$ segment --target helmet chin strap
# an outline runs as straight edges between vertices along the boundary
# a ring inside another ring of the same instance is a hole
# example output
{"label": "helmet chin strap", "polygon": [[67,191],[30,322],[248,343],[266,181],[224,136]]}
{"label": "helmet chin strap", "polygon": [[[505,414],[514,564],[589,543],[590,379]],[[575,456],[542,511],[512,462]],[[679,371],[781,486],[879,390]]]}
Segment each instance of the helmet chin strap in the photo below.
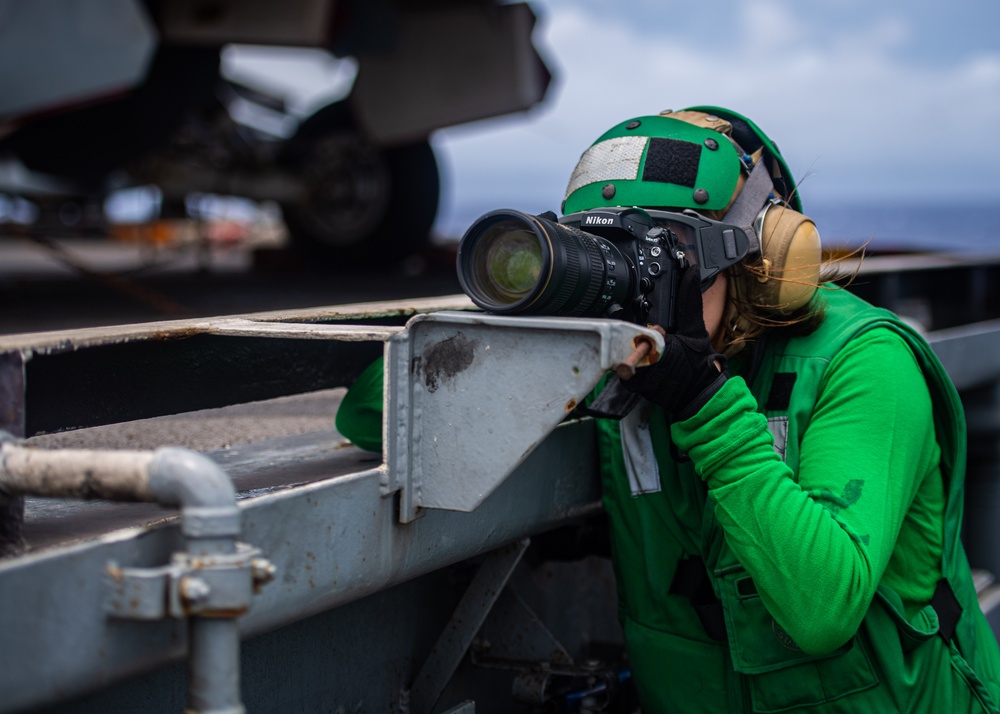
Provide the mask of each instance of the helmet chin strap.
{"label": "helmet chin strap", "polygon": [[774,185],[762,156],[750,173],[741,191],[723,218],[723,222],[735,225],[744,229],[751,241],[750,254],[760,254],[762,249],[760,237],[755,229],[754,224],[761,209],[774,193]]}
{"label": "helmet chin strap", "polygon": [[[758,255],[762,254],[761,236],[756,229],[756,223],[761,210],[774,194],[774,185],[762,155],[752,169],[741,191],[723,218],[724,222],[736,225],[744,229],[751,242],[749,254]],[[728,330],[735,339],[724,351],[728,358],[742,349],[745,343],[741,336],[745,331],[746,323],[736,310],[735,303],[730,300],[722,320],[728,326]],[[740,281],[731,281],[729,289],[738,293],[741,289]]]}

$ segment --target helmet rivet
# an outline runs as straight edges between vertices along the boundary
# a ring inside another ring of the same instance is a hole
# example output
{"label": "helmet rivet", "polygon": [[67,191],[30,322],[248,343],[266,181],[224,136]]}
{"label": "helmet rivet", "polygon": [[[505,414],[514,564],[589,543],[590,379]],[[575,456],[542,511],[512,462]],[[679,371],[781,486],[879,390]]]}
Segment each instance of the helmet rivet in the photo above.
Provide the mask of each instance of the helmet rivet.
{"label": "helmet rivet", "polygon": [[610,199],[614,197],[616,192],[616,187],[612,184],[606,184],[602,189],[602,197],[606,199]]}
{"label": "helmet rivet", "polygon": [[709,149],[714,151],[717,150],[719,145],[717,141],[711,138],[709,138],[704,141],[704,145]]}
{"label": "helmet rivet", "polygon": [[700,205],[707,203],[709,199],[708,191],[702,188],[697,188],[693,194],[693,198],[696,203]]}
{"label": "helmet rivet", "polygon": [[626,129],[631,130],[638,128],[642,123],[638,120],[633,120],[626,124]]}

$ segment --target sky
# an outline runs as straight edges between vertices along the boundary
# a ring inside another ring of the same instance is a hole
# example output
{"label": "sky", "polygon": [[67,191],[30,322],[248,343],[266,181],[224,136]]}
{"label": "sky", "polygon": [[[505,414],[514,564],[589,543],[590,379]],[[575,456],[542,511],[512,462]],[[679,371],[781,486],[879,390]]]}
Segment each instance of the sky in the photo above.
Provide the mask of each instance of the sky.
{"label": "sky", "polygon": [[700,104],[723,106],[748,116],[776,141],[800,185],[805,208],[855,202],[878,204],[883,202],[1000,204],[1000,0],[706,0],[535,0],[531,4],[539,18],[534,41],[556,77],[544,102],[527,113],[441,130],[433,138],[444,180],[439,226],[449,234],[483,211],[504,207],[531,211],[558,210],[568,177],[581,153],[609,127],[629,117]]}

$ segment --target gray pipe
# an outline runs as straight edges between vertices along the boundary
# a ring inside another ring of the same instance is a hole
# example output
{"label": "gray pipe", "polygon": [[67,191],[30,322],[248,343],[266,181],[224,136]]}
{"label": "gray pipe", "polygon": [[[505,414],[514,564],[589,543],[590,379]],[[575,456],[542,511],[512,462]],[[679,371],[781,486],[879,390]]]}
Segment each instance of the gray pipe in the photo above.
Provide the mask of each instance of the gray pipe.
{"label": "gray pipe", "polygon": [[[149,488],[159,503],[181,506],[182,529],[186,538],[190,555],[195,557],[235,552],[236,538],[240,531],[240,517],[231,480],[214,462],[198,453],[178,448],[158,449],[149,468]],[[245,713],[240,694],[240,637],[236,619],[193,616],[189,618],[188,711],[203,714],[241,714]]]}
{"label": "gray pipe", "polygon": [[196,452],[180,448],[162,448],[153,453],[147,468],[149,490],[153,500],[164,505],[175,506],[181,509],[183,534],[189,539],[196,541],[190,545],[196,550],[193,555],[234,552],[236,536],[240,533],[241,525],[233,486],[228,476],[215,462]]}
{"label": "gray pipe", "polygon": [[[182,531],[185,537],[189,556],[193,558],[233,554],[241,527],[240,516],[231,480],[221,468],[205,456],[183,448],[164,448],[154,452],[65,450],[49,451],[20,446],[7,434],[0,432],[0,493],[10,496],[25,495],[152,502],[180,508]],[[188,699],[187,714],[242,714],[246,711],[241,702],[239,673],[240,637],[235,617],[205,617],[189,616]],[[199,585],[198,578],[191,578],[186,587],[196,589]]]}

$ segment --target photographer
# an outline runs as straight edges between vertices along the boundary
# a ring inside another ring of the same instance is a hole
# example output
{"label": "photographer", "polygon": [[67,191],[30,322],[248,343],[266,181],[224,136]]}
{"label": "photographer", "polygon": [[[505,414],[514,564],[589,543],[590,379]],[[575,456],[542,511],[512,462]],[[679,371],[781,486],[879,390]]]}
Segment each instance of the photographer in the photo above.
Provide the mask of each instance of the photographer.
{"label": "photographer", "polygon": [[[612,376],[591,407],[618,417],[598,419],[605,508],[610,518],[621,622],[643,713],[690,712],[1000,712],[1000,649],[980,609],[960,538],[966,445],[962,408],[954,389],[926,342],[898,318],[830,285],[819,285],[819,235],[802,210],[790,173],[774,144],[748,119],[727,110],[708,107],[628,120],[612,128],[584,153],[567,188],[564,215],[620,206],[649,208],[651,213],[693,211],[714,221],[746,227],[760,245],[739,262],[707,279],[696,264],[680,269],[674,330],[667,332],[663,357],[623,382]],[[351,439],[363,389],[353,389],[338,427]]]}

